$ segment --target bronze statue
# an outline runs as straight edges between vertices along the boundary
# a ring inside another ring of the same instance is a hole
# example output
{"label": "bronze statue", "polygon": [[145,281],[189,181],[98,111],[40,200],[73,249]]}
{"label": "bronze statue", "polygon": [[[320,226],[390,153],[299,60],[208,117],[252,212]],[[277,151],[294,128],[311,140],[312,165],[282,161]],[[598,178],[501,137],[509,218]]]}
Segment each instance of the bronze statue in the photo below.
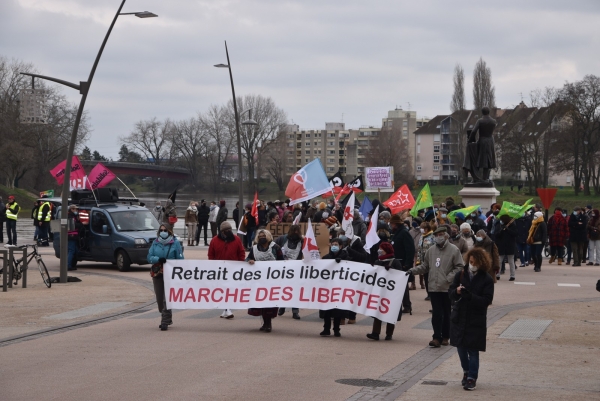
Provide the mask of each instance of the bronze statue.
{"label": "bronze statue", "polygon": [[[489,178],[491,169],[496,168],[496,160],[493,135],[494,130],[497,124],[495,120],[489,116],[490,111],[487,106],[482,109],[482,117],[476,123],[472,131],[468,132],[468,136],[467,150],[463,167],[466,178],[469,172],[474,179],[469,186],[493,186],[493,182]],[[476,142],[476,134],[479,133],[479,140]],[[478,171],[482,171],[481,176]]]}

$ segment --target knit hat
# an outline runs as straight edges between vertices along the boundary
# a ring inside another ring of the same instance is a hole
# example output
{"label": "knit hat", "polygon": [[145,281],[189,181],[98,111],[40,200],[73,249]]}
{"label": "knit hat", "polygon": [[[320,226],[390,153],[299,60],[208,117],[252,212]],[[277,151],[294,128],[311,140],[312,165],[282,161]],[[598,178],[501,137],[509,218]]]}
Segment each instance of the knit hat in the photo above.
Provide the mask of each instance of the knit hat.
{"label": "knit hat", "polygon": [[385,254],[387,255],[392,254],[390,255],[394,255],[394,250],[392,245],[388,242],[381,242],[379,246],[380,249],[384,250]]}
{"label": "knit hat", "polygon": [[543,216],[543,213],[540,211],[539,211],[535,213],[534,216],[537,220],[538,218]]}
{"label": "knit hat", "polygon": [[470,224],[465,222],[460,225],[460,229],[461,231],[465,229],[471,230],[471,226]]}
{"label": "knit hat", "polygon": [[395,214],[393,215],[392,215],[390,220],[390,224],[402,224],[402,220],[399,214]]}
{"label": "knit hat", "polygon": [[459,219],[464,221],[465,219],[465,215],[461,212],[459,212],[455,214],[455,218]]}
{"label": "knit hat", "polygon": [[320,202],[318,206],[319,210],[323,210],[327,207],[326,206],[325,202]]}
{"label": "knit hat", "polygon": [[230,223],[226,221],[225,221],[221,223],[220,228],[221,231],[228,229],[232,229],[232,227]]}

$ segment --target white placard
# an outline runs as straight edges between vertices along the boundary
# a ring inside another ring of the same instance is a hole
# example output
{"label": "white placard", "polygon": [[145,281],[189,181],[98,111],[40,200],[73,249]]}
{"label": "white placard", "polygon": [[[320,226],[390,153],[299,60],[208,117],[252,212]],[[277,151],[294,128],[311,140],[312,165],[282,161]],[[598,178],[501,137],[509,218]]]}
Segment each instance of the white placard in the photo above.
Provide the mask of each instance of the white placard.
{"label": "white placard", "polygon": [[394,192],[394,174],[393,167],[389,166],[390,167],[365,167],[364,179],[365,183],[365,192]]}

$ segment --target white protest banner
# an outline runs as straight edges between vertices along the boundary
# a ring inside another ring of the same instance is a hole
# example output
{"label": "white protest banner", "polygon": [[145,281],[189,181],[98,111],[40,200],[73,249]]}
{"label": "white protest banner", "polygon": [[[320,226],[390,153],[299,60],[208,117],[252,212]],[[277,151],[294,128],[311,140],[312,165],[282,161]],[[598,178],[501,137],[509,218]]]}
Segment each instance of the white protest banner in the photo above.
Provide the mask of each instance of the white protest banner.
{"label": "white protest banner", "polygon": [[365,192],[394,192],[394,183],[393,179],[394,175],[393,167],[365,167]]}
{"label": "white protest banner", "polygon": [[327,310],[335,308],[352,311],[379,319],[384,322],[395,324],[402,304],[402,300],[408,279],[405,272],[366,264],[344,261],[338,263],[334,260],[313,260],[308,264],[301,260],[258,262],[252,265],[246,262],[231,261],[181,260],[168,260],[164,265],[164,278],[167,309],[233,309],[283,307],[292,307]]}

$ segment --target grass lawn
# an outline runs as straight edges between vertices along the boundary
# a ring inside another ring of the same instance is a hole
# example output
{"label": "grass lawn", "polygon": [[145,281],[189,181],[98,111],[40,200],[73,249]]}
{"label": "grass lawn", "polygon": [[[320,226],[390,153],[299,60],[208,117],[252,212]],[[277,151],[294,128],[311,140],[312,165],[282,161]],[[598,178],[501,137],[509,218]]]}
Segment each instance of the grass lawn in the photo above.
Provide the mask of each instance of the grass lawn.
{"label": "grass lawn", "polygon": [[17,188],[13,189],[10,189],[0,184],[0,194],[5,204],[8,202],[8,195],[14,195],[17,203],[21,208],[18,216],[26,217],[30,217],[33,203],[37,198],[36,194],[31,193],[25,190]]}

